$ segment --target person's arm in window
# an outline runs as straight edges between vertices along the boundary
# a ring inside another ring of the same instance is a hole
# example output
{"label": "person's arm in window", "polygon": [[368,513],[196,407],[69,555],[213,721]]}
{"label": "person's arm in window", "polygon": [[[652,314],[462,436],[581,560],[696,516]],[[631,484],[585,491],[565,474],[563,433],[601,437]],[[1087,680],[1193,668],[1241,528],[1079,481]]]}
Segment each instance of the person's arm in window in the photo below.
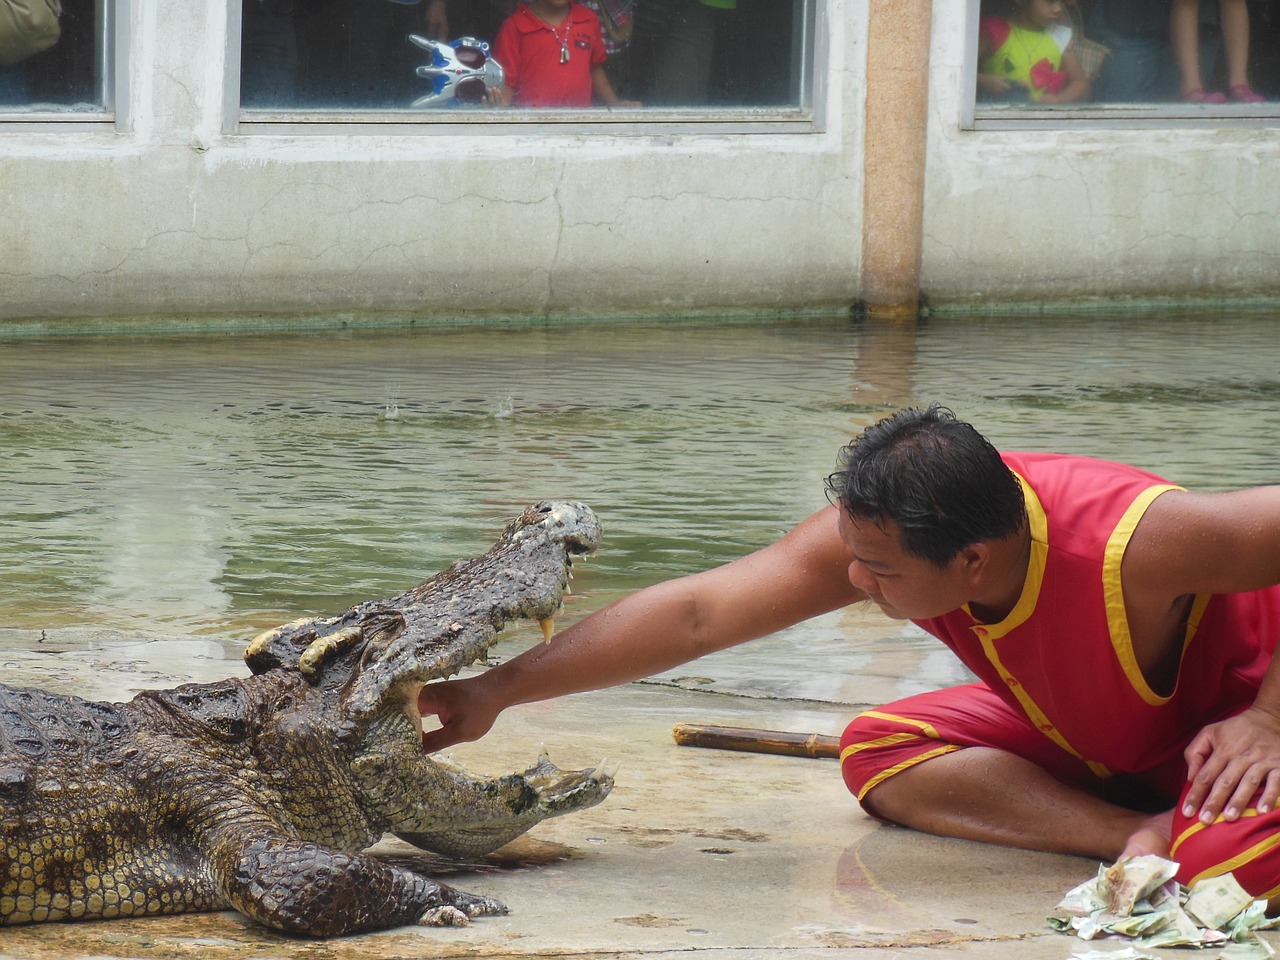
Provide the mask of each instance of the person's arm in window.
{"label": "person's arm in window", "polygon": [[979,28],[978,59],[980,69],[977,78],[978,93],[994,100],[1009,92],[1014,86],[1008,79],[997,74],[982,72],[981,67],[1003,42],[1008,33],[1009,27],[1007,21],[999,17],[985,16],[981,19]]}
{"label": "person's arm in window", "polygon": [[596,64],[591,66],[591,79],[594,98],[598,102],[610,107],[639,107],[643,105],[638,101],[632,100],[623,100],[618,97],[602,65]]}
{"label": "person's arm in window", "polygon": [[426,35],[430,40],[447,41],[449,37],[449,30],[446,0],[428,0],[425,13],[426,25],[425,23]]}
{"label": "person's arm in window", "polygon": [[1066,74],[1067,80],[1059,92],[1045,94],[1042,99],[1042,103],[1061,104],[1079,102],[1087,97],[1091,84],[1077,56],[1073,46],[1069,46],[1062,54],[1061,71]]}

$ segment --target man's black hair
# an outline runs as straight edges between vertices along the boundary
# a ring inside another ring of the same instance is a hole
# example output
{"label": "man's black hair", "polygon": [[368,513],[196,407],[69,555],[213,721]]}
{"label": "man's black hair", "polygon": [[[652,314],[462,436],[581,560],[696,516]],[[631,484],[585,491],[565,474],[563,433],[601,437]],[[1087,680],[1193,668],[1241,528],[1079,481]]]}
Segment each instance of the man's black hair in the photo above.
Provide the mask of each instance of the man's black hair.
{"label": "man's black hair", "polygon": [[854,519],[876,522],[892,521],[901,527],[905,551],[942,567],[965,547],[983,540],[1003,539],[1016,533],[1025,521],[1025,504],[1020,484],[992,444],[968,423],[958,420],[950,410],[935,403],[926,408],[906,408],[874,424],[840,450],[838,468],[826,481],[829,496]]}

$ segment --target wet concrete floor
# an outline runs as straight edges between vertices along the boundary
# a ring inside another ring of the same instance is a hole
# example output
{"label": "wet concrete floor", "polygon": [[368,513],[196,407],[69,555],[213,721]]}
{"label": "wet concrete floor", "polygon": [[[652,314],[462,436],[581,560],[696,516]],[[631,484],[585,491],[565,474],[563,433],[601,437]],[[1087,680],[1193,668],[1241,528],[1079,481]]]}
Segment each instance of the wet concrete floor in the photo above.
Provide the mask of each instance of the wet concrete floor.
{"label": "wet concrete floor", "polygon": [[[672,960],[695,952],[702,957],[805,960],[843,956],[880,960],[920,956],[1065,960],[1082,942],[1050,930],[1043,920],[1066,890],[1095,873],[1096,864],[1084,859],[1031,853],[921,835],[877,823],[862,813],[842,786],[835,761],[700,749],[674,744],[670,728],[677,722],[711,723],[836,734],[850,710],[825,704],[749,699],[645,685],[630,686],[511,709],[483,741],[456,748],[451,754],[477,772],[501,773],[525,767],[542,743],[561,766],[591,766],[606,755],[621,763],[613,795],[595,809],[542,824],[529,835],[480,862],[464,864],[416,855],[426,870],[445,882],[506,901],[511,913],[451,929],[407,928],[322,941],[283,938],[231,913],[0,929],[0,956],[6,960],[199,958],[217,960],[512,957]],[[383,843],[387,856],[415,855],[409,849]]]}

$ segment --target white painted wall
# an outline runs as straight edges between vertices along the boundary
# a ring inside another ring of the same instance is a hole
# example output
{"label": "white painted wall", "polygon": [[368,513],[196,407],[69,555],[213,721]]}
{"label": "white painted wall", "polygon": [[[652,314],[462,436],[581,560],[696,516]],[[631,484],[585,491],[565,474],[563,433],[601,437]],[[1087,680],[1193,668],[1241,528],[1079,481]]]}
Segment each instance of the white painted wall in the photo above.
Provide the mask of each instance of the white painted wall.
{"label": "white painted wall", "polygon": [[971,30],[961,0],[934,0],[933,47],[931,57],[932,108],[928,149],[922,286],[927,300],[944,305],[989,301],[1051,302],[1092,297],[1245,299],[1280,295],[1280,128],[1228,123],[1120,129],[1081,122],[1055,130],[961,130],[962,68]]}
{"label": "white painted wall", "polygon": [[850,304],[857,296],[864,12],[855,0],[828,0],[831,52],[824,60],[825,131],[749,135],[492,132],[443,133],[427,128],[406,134],[222,133],[226,0],[185,3],[133,0],[126,130],[94,125],[0,127],[0,316],[8,318],[153,314],[387,310],[456,313],[560,314],[731,308],[773,309]]}

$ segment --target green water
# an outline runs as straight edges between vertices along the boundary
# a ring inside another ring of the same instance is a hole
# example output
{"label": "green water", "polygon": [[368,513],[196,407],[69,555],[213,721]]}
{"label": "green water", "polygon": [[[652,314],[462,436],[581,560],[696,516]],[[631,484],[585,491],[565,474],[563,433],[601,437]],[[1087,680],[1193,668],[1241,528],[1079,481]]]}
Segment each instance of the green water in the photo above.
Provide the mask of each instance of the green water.
{"label": "green water", "polygon": [[[288,335],[15,339],[0,344],[0,652],[34,651],[38,632],[77,628],[215,639],[232,648],[262,627],[395,593],[459,558],[483,551],[507,518],[539,498],[581,498],[599,512],[607,534],[599,554],[575,579],[574,617],[641,585],[722,562],[764,544],[823,504],[822,478],[834,467],[836,448],[870,420],[905,403],[945,402],[1003,447],[1062,450],[1128,460],[1194,487],[1210,489],[1280,481],[1280,317],[1058,317],[934,320],[916,328],[866,326],[842,317],[792,322],[576,325],[500,329],[351,331]],[[777,695],[873,701],[855,678],[875,677],[891,696],[960,678],[949,654],[906,628],[854,610],[705,661],[691,670],[703,682]]]}
{"label": "green water", "polygon": [[0,594],[9,626],[43,627],[88,621],[113,627],[159,620],[173,629],[233,632],[399,590],[460,557],[483,550],[507,518],[538,498],[575,498],[590,502],[605,522],[608,543],[594,566],[596,585],[610,592],[723,560],[767,541],[822,502],[820,483],[847,428],[856,335],[846,322],[770,326],[627,327],[170,339],[98,339],[6,343],[0,356],[4,384],[0,412]]}

